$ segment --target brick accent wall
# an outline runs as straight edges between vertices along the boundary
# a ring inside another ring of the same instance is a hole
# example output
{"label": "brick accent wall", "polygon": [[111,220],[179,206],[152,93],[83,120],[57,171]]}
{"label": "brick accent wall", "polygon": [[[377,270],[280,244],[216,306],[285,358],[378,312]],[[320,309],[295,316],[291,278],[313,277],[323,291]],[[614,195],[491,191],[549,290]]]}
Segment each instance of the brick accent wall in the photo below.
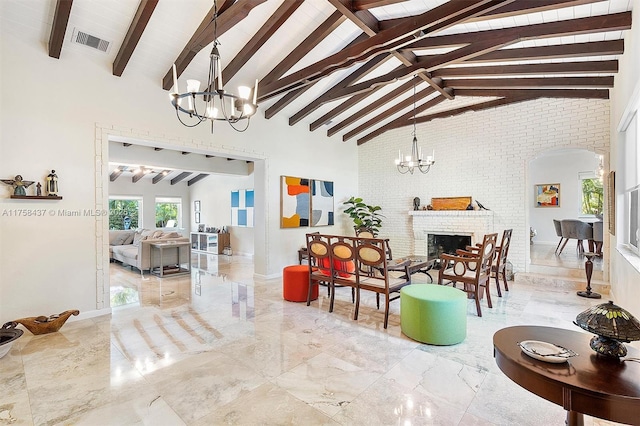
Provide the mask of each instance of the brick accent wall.
{"label": "brick accent wall", "polygon": [[467,113],[418,125],[417,134],[419,146],[427,153],[435,149],[436,162],[429,173],[399,174],[393,162],[400,150],[407,154],[411,148],[411,127],[392,130],[359,147],[359,195],[369,204],[380,205],[385,216],[380,237],[390,238],[394,255],[398,257],[417,253],[412,227],[412,218],[408,213],[413,207],[413,197],[420,197],[422,206],[429,204],[432,197],[470,196],[494,212],[494,229],[500,237],[503,229],[514,228],[509,257],[514,266],[514,271],[524,271],[529,261],[529,246],[528,209],[533,203],[533,183],[527,180],[529,161],[551,149],[580,148],[607,155],[609,151],[609,100],[549,99],[545,98],[478,112]]}

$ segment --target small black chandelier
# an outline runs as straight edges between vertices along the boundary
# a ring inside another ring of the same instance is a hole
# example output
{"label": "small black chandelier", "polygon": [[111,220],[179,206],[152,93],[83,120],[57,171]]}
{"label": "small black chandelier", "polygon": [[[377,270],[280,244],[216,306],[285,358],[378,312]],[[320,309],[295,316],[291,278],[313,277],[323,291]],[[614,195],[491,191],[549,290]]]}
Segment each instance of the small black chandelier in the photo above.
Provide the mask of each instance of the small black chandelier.
{"label": "small black chandelier", "polygon": [[428,155],[425,160],[423,156],[422,149],[418,148],[416,132],[416,89],[415,80],[416,76],[414,76],[413,95],[413,129],[412,133],[413,139],[412,144],[411,155],[404,157],[399,149],[398,153],[398,157],[395,161],[398,171],[403,174],[409,173],[413,174],[416,167],[421,173],[425,174],[429,172],[431,167],[435,162],[435,150],[432,151],[432,155]]}
{"label": "small black chandelier", "polygon": [[[223,86],[221,57],[218,48],[220,44],[217,38],[217,18],[218,14],[216,1],[214,0],[214,13],[213,17],[214,31],[214,38],[210,58],[207,86],[201,89],[201,81],[192,79],[187,80],[186,92],[180,93],[178,83],[176,67],[174,63],[172,68],[173,78],[173,87],[171,95],[171,103],[175,109],[177,117],[180,123],[188,127],[194,127],[204,122],[210,122],[212,134],[214,130],[213,123],[217,121],[227,121],[235,131],[243,132],[248,128],[250,119],[257,111],[257,102],[258,80],[256,79],[253,91],[248,86],[239,86],[237,95],[226,91]],[[244,126],[236,125],[244,120]]]}

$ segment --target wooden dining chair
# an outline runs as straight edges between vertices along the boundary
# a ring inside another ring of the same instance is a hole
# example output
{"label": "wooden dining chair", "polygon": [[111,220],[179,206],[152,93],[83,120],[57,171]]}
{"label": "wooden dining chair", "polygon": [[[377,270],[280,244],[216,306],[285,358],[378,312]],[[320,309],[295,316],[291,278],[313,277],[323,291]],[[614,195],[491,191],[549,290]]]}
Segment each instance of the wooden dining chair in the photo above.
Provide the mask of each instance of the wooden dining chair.
{"label": "wooden dining chair", "polygon": [[330,282],[330,303],[329,312],[333,312],[336,286],[347,287],[351,287],[352,297],[352,303],[355,303],[354,316],[354,320],[357,320],[360,300],[360,294],[357,290],[359,282],[359,276],[356,270],[355,263],[355,253],[354,246],[355,242],[353,238],[340,236],[336,236],[332,238],[330,248],[332,260],[331,264],[332,278]]}
{"label": "wooden dining chair", "polygon": [[[380,309],[380,295],[384,295],[385,299],[385,307],[384,328],[386,329],[388,325],[389,311],[390,302],[399,298],[401,288],[411,283],[410,279],[410,275],[407,271],[404,277],[395,277],[389,274],[388,265],[386,255],[386,244],[384,240],[378,239],[358,239],[355,250],[356,258],[356,266],[359,272],[359,283],[357,291],[364,290],[375,292],[376,296],[377,308]],[[406,266],[410,264],[410,259],[403,264]]]}
{"label": "wooden dining chair", "polygon": [[480,304],[480,299],[483,292],[486,297],[488,307],[492,309],[489,287],[491,275],[491,268],[493,263],[497,242],[497,233],[493,233],[484,236],[482,244],[479,246],[477,251],[457,250],[456,255],[452,255],[444,253],[440,256],[441,267],[439,271],[439,279],[438,283],[442,285],[452,284],[455,288],[458,282],[463,284],[463,290],[475,299],[478,316],[482,316]]}
{"label": "wooden dining chair", "polygon": [[315,233],[311,234],[306,234],[306,238],[309,270],[309,286],[307,300],[307,306],[310,305],[312,294],[312,287],[321,283],[327,284],[329,291],[329,297],[331,294],[331,289],[329,284],[331,277],[330,243],[328,237]]}
{"label": "wooden dining chair", "polygon": [[[491,267],[491,278],[495,279],[498,296],[502,297],[500,282],[500,278],[502,278],[505,287],[505,291],[509,291],[506,276],[506,266],[508,253],[513,229],[504,230],[500,246],[496,246],[494,257],[494,260]],[[466,249],[476,254],[479,252],[480,243],[475,246],[467,246]]]}

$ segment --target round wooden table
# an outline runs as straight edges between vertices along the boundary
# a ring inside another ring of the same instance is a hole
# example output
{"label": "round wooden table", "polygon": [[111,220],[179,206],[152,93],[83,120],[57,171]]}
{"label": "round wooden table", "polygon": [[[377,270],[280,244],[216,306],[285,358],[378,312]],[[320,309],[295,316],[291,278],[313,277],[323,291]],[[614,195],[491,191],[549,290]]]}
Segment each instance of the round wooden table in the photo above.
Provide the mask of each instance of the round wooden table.
{"label": "round wooden table", "polygon": [[[506,376],[524,388],[539,396],[563,407],[567,412],[567,425],[583,425],[583,414],[617,422],[640,425],[640,362],[630,359],[640,360],[640,351],[628,346],[627,362],[596,354],[588,345],[593,334],[549,327],[531,326],[516,326],[502,329],[493,335],[494,357],[498,366]],[[565,363],[555,364],[537,360],[523,353],[517,343],[526,340],[536,340],[559,345],[572,350],[579,354]]]}

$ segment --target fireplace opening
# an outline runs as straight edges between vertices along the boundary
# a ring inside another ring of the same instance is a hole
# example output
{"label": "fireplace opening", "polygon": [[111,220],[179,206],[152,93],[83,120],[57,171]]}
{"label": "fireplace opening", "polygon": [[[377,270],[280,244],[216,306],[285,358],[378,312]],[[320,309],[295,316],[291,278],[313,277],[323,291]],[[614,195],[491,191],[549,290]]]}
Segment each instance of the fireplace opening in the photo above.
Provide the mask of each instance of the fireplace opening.
{"label": "fireplace opening", "polygon": [[427,254],[428,260],[438,259],[442,253],[455,254],[457,249],[464,249],[471,244],[471,235],[458,235],[436,234],[427,234]]}

